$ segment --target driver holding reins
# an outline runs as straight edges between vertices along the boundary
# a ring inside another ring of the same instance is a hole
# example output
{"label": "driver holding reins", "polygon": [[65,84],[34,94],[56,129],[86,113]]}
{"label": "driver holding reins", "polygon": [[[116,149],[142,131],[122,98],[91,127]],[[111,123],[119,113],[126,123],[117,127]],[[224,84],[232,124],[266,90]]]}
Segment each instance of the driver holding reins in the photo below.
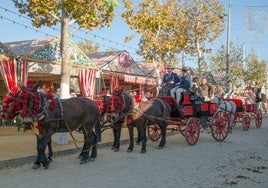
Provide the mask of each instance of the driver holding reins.
{"label": "driver holding reins", "polygon": [[173,72],[174,68],[170,66],[167,66],[166,69],[167,72],[164,74],[162,82],[162,87],[167,86],[169,84],[174,85],[174,86],[178,84],[179,82],[179,78],[177,74],[178,73]]}

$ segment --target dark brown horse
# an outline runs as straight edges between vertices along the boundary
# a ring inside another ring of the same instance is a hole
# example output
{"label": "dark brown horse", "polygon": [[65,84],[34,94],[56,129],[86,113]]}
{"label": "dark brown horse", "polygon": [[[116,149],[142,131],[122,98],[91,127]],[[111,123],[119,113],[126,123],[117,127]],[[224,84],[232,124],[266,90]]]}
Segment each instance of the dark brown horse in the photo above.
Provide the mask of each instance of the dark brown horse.
{"label": "dark brown horse", "polygon": [[141,153],[145,153],[146,151],[146,126],[148,126],[157,123],[160,128],[162,133],[162,137],[158,147],[160,149],[164,147],[166,143],[166,130],[171,112],[171,108],[169,104],[162,100],[157,98],[153,98],[148,101],[141,102],[134,110],[132,119],[132,123],[137,127],[139,136],[142,143],[141,152]]}
{"label": "dark brown horse", "polygon": [[[114,138],[112,148],[115,152],[119,151],[120,146],[121,130],[123,126],[123,124],[126,124],[129,132],[130,141],[129,146],[127,151],[130,152],[133,150],[134,146],[134,126],[132,123],[131,116],[133,109],[133,98],[129,95],[125,93],[122,92],[122,88],[120,89],[116,89],[111,96],[102,96],[101,99],[100,109],[101,113],[101,118],[105,120],[102,124],[103,131],[107,128],[112,128],[113,130],[113,136]],[[137,143],[139,142],[139,138],[138,137]],[[104,126],[104,124],[108,124],[109,125]]]}
{"label": "dark brown horse", "polygon": [[[37,88],[39,87],[39,83],[31,88],[23,88],[16,101],[17,109],[22,116],[23,120],[26,124],[38,124],[39,133],[40,134],[36,135],[37,139],[37,157],[35,162],[33,168],[39,168],[42,164],[44,168],[49,168],[49,161],[45,154],[45,149],[47,144],[51,141],[51,137],[54,133],[59,132],[71,132],[75,130],[80,130],[84,135],[84,143],[81,154],[81,164],[83,164],[90,160],[96,159],[97,155],[97,150],[96,146],[97,142],[97,136],[93,130],[98,123],[100,114],[99,109],[95,103],[95,102],[87,98],[81,97],[72,98],[68,99],[56,99],[51,95],[45,94],[41,92],[37,92]],[[92,146],[92,151],[90,157],[89,154]]]}
{"label": "dark brown horse", "polygon": [[[2,117],[5,118],[13,119],[14,120],[19,114],[19,110],[20,106],[17,105],[17,107],[15,104],[18,97],[21,92],[21,88],[17,88],[16,91],[12,91],[8,93],[5,97],[3,101],[3,108],[1,112],[2,112]],[[52,161],[53,152],[52,147],[52,140],[50,139],[51,140],[47,143],[48,149],[48,160]],[[25,130],[30,130],[31,132],[33,128],[33,124],[31,123],[26,123],[22,122],[23,126],[24,126]]]}

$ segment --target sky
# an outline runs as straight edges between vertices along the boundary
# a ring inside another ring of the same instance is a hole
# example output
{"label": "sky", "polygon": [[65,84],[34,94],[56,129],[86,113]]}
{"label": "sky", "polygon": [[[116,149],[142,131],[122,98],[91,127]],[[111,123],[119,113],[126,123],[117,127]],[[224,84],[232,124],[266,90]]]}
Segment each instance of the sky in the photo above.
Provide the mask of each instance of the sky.
{"label": "sky", "polygon": [[[245,53],[247,53],[252,50],[262,59],[268,61],[268,0],[220,0],[226,8],[226,11],[230,13],[230,30],[229,41],[234,42],[238,42],[244,45]],[[9,42],[29,40],[41,38],[54,37],[59,36],[60,34],[59,26],[51,28],[46,27],[34,28],[31,24],[30,18],[25,15],[20,15],[18,11],[11,0],[0,0],[0,42],[4,43]],[[124,50],[128,51],[135,61],[139,61],[143,59],[134,52],[138,49],[139,38],[137,37],[133,40],[127,43],[124,43],[124,38],[134,33],[134,31],[131,31],[128,26],[120,16],[120,12],[123,8],[122,2],[116,10],[116,16],[110,28],[95,29],[92,32],[82,29],[75,33],[72,39],[75,43],[81,40],[88,39],[100,46],[101,51],[111,48],[115,48],[119,50]],[[258,32],[251,33],[246,29],[246,21],[245,12],[251,10],[255,12],[254,17],[259,23],[253,27],[258,28]],[[209,47],[215,52],[223,45],[227,45],[227,28],[218,39],[212,44]],[[187,57],[186,62],[186,66],[196,67],[197,58],[193,57]],[[229,24],[226,21],[226,26]],[[229,6],[229,1],[230,3],[230,9]]]}

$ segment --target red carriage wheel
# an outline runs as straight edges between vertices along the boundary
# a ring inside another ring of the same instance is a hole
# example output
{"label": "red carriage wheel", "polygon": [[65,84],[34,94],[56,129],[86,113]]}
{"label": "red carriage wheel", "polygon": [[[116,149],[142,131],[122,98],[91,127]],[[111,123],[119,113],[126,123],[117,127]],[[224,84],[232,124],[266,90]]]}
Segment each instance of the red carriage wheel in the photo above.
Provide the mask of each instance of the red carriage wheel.
{"label": "red carriage wheel", "polygon": [[257,128],[260,128],[262,124],[262,113],[260,109],[258,109],[255,115],[255,124]]}
{"label": "red carriage wheel", "polygon": [[151,126],[150,124],[147,128],[148,133],[149,137],[153,142],[157,141],[161,138],[162,134],[160,127],[159,128],[158,124],[152,124]]}
{"label": "red carriage wheel", "polygon": [[230,117],[225,111],[221,110],[220,110],[215,113],[214,114],[211,119],[211,131],[213,138],[217,141],[221,141],[226,140],[224,139],[228,136],[230,129]]}
{"label": "red carriage wheel", "polygon": [[242,126],[244,131],[248,131],[248,130],[250,126],[250,119],[249,115],[245,115],[243,118]]}
{"label": "red carriage wheel", "polygon": [[200,134],[200,127],[199,122],[197,118],[191,118],[186,122],[185,131],[185,138],[188,144],[190,145],[194,145],[198,142]]}

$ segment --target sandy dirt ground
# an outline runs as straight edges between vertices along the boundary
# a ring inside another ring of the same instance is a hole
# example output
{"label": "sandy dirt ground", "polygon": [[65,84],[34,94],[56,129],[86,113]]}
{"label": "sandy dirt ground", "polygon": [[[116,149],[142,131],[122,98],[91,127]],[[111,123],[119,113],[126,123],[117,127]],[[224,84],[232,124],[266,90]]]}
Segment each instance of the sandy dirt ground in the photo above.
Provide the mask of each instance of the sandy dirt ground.
{"label": "sandy dirt ground", "polygon": [[[122,145],[119,152],[113,152],[110,147],[105,147],[98,150],[98,158],[93,162],[88,163],[84,165],[80,165],[76,153],[70,155],[60,156],[56,156],[50,166],[47,170],[40,168],[36,170],[31,169],[31,164],[28,163],[14,168],[9,168],[0,170],[0,183],[1,187],[16,188],[40,187],[41,188],[49,187],[58,188],[72,188],[78,186],[82,188],[88,187],[125,188],[134,188],[138,187],[143,188],[151,187],[158,188],[172,188],[176,187],[193,188],[266,188],[268,184],[268,118],[264,118],[262,127],[259,129],[252,125],[248,131],[243,131],[241,124],[238,124],[223,142],[216,142],[209,133],[203,132],[197,144],[193,146],[189,146],[182,135],[178,133],[173,134],[167,137],[167,142],[166,147],[161,150],[157,149],[159,142],[147,141],[147,153],[143,154],[140,153],[140,146],[135,146],[133,153],[127,153],[127,144]],[[21,133],[16,133],[20,138],[20,144],[16,143],[14,138],[14,144],[19,148],[29,143],[28,138],[34,139],[33,135],[29,135]],[[32,149],[29,144],[26,148],[31,148],[34,154],[34,140]],[[0,144],[5,136],[1,136]],[[56,148],[61,146],[54,145]],[[3,151],[1,147],[1,156]]]}
{"label": "sandy dirt ground", "polygon": [[[36,155],[36,138],[33,132],[29,131],[23,132],[22,130],[18,131],[17,127],[0,127],[0,161],[3,160],[13,159],[16,158],[29,156]],[[77,132],[73,132],[73,137],[74,135],[75,140],[73,140],[69,133],[67,137],[68,141],[68,144],[64,145],[60,145],[55,143],[55,135],[53,135],[52,140],[52,145],[53,151],[59,151],[63,150],[76,148],[76,145],[73,143],[76,142],[77,146],[81,147],[83,143],[83,136],[81,133]],[[110,129],[106,130],[102,133],[102,142],[111,142],[113,138],[112,135],[112,131],[113,130]],[[122,128],[122,139],[124,139],[128,138],[128,133],[126,128]]]}

